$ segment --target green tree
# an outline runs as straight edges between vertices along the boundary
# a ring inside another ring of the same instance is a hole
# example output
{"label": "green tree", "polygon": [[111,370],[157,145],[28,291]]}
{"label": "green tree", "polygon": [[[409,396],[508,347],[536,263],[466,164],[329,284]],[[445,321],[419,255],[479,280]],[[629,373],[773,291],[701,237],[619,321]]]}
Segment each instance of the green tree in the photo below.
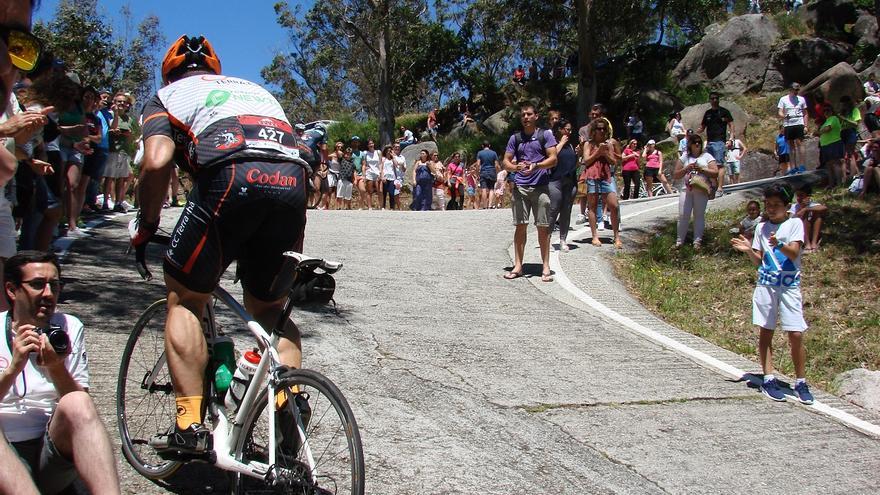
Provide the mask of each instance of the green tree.
{"label": "green tree", "polygon": [[[135,37],[114,35],[110,22],[102,13],[98,0],[60,0],[52,19],[48,23],[38,22],[34,27],[34,31],[44,42],[49,50],[58,58],[64,61],[68,69],[77,73],[83,83],[100,88],[123,89],[132,92],[140,101],[152,92],[157,63],[157,52],[166,42],[160,33],[158,16],[149,16],[139,23]],[[121,13],[127,23],[131,20],[130,10],[124,6]]]}
{"label": "green tree", "polygon": [[360,113],[376,116],[379,123],[380,142],[387,143],[393,140],[395,114],[401,110],[420,106],[434,86],[449,81],[445,72],[449,65],[463,55],[463,46],[458,37],[443,25],[425,3],[415,0],[327,0],[315,3],[304,15],[299,6],[291,8],[286,1],[275,4],[278,22],[288,30],[291,48],[289,53],[276,56],[272,63],[263,70],[263,78],[281,88],[279,98],[294,115],[316,117],[337,111]]}

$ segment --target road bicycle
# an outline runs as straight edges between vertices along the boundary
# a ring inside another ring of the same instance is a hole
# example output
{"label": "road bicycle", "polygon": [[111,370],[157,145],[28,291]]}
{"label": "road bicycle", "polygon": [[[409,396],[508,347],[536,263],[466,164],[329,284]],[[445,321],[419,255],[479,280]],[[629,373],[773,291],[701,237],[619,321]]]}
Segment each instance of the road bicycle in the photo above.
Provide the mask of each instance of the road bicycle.
{"label": "road bicycle", "polygon": [[[211,354],[213,344],[226,336],[217,320],[216,310],[225,306],[234,314],[233,321],[240,321],[253,336],[261,358],[236,411],[226,410],[222,394],[216,392],[212,365],[207,366],[204,407],[205,424],[211,426],[213,437],[212,447],[203,454],[176,458],[158,454],[148,443],[153,435],[166,430],[176,411],[175,398],[165,354],[164,323],[166,300],[162,299],[149,306],[135,324],[123,353],[117,386],[117,417],[124,457],[135,470],[149,479],[163,479],[173,474],[183,463],[195,460],[210,463],[230,473],[231,492],[235,494],[276,493],[311,495],[342,494],[362,495],[364,491],[364,460],[358,426],[349,405],[341,392],[328,378],[313,370],[292,369],[280,364],[276,346],[280,338],[275,329],[282,328],[293,310],[293,287],[274,330],[268,332],[225,290],[218,286],[203,316],[203,331]],[[282,268],[274,283],[291,286],[305,274],[314,274],[318,270],[333,274],[341,264],[286,251]],[[139,270],[144,278],[151,278],[140,249],[138,253]],[[280,391],[287,398],[281,411],[276,412],[276,394]]]}

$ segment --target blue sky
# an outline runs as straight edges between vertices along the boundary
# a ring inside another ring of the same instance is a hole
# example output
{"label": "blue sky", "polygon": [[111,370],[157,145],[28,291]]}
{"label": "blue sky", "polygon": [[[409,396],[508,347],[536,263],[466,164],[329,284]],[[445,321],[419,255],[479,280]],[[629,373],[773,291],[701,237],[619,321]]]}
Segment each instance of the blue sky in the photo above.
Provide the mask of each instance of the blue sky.
{"label": "blue sky", "polygon": [[[277,24],[273,6],[276,0],[253,0],[249,2],[224,0],[99,0],[99,10],[113,25],[114,33],[123,34],[124,28],[120,8],[127,4],[131,9],[135,25],[149,14],[156,14],[160,20],[160,26],[169,44],[182,34],[203,35],[210,40],[221,59],[224,73],[262,83],[260,71],[276,53],[286,51],[287,43],[286,32]],[[41,0],[40,7],[35,13],[34,20],[50,20],[54,15],[59,0]],[[293,6],[297,4],[311,4],[312,0],[288,2]],[[168,46],[158,48],[160,58]]]}

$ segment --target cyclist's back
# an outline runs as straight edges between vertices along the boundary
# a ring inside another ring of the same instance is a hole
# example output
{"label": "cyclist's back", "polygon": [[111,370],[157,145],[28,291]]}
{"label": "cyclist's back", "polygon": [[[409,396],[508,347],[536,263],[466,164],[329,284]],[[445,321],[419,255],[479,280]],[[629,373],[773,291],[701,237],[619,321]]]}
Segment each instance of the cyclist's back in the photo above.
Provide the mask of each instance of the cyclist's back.
{"label": "cyclist's back", "polygon": [[[279,103],[263,87],[245,80],[221,75],[220,62],[207,39],[182,36],[169,49],[162,64],[164,86],[143,108],[144,155],[139,185],[141,209],[132,229],[132,244],[145,243],[156,230],[174,161],[193,175],[194,187],[172,235],[163,265],[168,293],[168,316],[166,322],[166,350],[177,402],[177,425],[151,442],[157,449],[181,452],[202,452],[208,447],[210,435],[201,418],[203,382],[207,353],[199,322],[204,308],[227,266],[235,259],[247,310],[267,329],[277,322],[287,288],[270,291],[273,279],[280,269],[284,251],[302,249],[306,209],[306,169],[315,156],[307,145],[297,138]],[[300,367],[299,333],[291,322],[283,329],[278,348],[283,365]]]}

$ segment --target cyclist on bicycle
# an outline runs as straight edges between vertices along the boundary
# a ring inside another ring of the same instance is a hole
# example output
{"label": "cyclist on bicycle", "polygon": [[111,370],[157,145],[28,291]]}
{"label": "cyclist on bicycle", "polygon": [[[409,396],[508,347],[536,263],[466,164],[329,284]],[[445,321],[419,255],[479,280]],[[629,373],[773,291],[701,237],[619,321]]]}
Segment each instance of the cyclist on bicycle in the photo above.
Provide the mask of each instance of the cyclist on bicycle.
{"label": "cyclist on bicycle", "polygon": [[[164,86],[147,102],[142,112],[144,153],[139,182],[140,213],[130,227],[133,246],[145,244],[156,231],[170,176],[175,163],[192,175],[194,187],[172,235],[164,260],[164,275],[169,298],[166,325],[166,353],[177,403],[176,426],[149,441],[159,452],[201,453],[211,448],[211,432],[202,422],[204,380],[208,354],[201,327],[202,313],[227,266],[235,259],[244,294],[245,307],[264,328],[273,328],[281,311],[287,288],[270,291],[274,276],[279,272],[285,250],[301,251],[306,220],[306,180],[315,157],[311,149],[297,137],[277,100],[261,86],[246,80],[221,75],[221,63],[207,39],[181,36],[166,53],[162,66]],[[300,332],[292,321],[287,321],[278,349],[282,363],[299,369],[301,362]]]}

